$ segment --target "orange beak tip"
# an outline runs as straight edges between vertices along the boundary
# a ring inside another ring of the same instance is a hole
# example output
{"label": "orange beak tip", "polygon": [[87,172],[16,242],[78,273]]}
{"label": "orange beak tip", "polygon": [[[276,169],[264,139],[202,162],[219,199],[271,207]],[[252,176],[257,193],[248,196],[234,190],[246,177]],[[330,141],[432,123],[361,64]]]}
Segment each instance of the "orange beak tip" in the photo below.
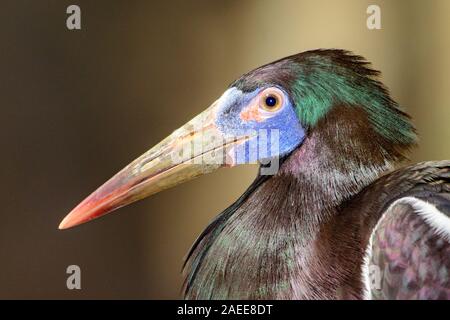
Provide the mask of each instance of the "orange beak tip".
{"label": "orange beak tip", "polygon": [[64,230],[72,227],[76,225],[76,224],[71,223],[69,218],[70,214],[69,214],[61,221],[58,227],[59,230]]}
{"label": "orange beak tip", "polygon": [[81,224],[90,220],[91,220],[91,217],[87,214],[86,210],[82,210],[79,205],[77,208],[73,209],[70,213],[66,215],[60,223],[58,227],[59,230],[63,230],[71,228]]}

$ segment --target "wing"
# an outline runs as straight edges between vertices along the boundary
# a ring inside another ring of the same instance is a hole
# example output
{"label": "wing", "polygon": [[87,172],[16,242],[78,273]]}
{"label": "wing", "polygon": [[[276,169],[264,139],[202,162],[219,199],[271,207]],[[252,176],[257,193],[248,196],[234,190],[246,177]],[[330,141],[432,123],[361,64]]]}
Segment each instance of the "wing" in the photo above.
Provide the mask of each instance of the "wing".
{"label": "wing", "polygon": [[[382,210],[382,214],[371,235],[368,248],[366,252],[367,272],[366,282],[370,288],[368,298],[375,299],[450,299],[450,162],[428,163],[428,167],[422,165],[414,169],[409,168],[401,174],[397,173],[395,177],[385,177],[387,198],[394,188],[394,197],[388,201]],[[406,188],[395,188],[396,180],[400,184],[406,184]]]}

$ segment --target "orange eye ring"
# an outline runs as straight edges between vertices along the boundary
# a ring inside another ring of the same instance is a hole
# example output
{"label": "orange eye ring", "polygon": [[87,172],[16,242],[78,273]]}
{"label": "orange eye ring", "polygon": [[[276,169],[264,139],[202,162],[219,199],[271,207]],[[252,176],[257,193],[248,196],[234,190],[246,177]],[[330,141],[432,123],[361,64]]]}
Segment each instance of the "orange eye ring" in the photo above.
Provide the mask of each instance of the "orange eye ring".
{"label": "orange eye ring", "polygon": [[259,104],[262,109],[269,112],[274,112],[279,110],[283,105],[284,101],[283,97],[283,93],[280,89],[276,88],[268,88],[261,93],[260,98],[260,102]]}

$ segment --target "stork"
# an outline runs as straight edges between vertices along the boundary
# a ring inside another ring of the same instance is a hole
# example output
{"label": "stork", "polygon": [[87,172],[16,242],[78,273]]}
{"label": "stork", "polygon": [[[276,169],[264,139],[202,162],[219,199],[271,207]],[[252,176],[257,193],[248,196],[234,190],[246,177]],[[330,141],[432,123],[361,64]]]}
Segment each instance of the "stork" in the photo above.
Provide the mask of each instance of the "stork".
{"label": "stork", "polygon": [[[225,166],[234,166],[254,161],[262,163],[257,177],[240,198],[216,217],[195,241],[184,264],[185,281],[182,288],[185,299],[450,299],[450,161],[425,162],[401,167],[410,149],[416,145],[416,133],[409,117],[390,96],[385,86],[378,80],[379,75],[364,58],[343,50],[325,50],[321,49],[295,54],[248,72],[232,83],[219,99],[203,112],[128,165],[83,201],[62,220],[59,229],[73,227],[160,191]],[[377,284],[373,286],[372,271],[378,272]]]}

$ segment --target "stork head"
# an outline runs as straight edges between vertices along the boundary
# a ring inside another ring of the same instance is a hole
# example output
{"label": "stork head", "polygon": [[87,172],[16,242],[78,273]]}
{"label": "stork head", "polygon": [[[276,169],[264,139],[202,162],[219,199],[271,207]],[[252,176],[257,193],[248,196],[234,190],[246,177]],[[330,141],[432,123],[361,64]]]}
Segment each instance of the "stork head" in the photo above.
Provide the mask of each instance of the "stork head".
{"label": "stork head", "polygon": [[414,130],[406,114],[398,110],[397,105],[390,97],[383,85],[375,79],[379,72],[368,68],[368,64],[360,57],[341,50],[315,50],[294,55],[263,66],[245,74],[230,85],[223,95],[208,108],[127,166],[85,199],[62,220],[59,229],[66,229],[101,216],[123,206],[221,167],[258,162],[265,164],[266,174],[275,174],[278,167],[278,159],[286,157],[298,148],[322,119],[336,106],[361,109],[367,116],[367,124],[385,140],[395,144],[407,145],[413,143],[415,137]]}

